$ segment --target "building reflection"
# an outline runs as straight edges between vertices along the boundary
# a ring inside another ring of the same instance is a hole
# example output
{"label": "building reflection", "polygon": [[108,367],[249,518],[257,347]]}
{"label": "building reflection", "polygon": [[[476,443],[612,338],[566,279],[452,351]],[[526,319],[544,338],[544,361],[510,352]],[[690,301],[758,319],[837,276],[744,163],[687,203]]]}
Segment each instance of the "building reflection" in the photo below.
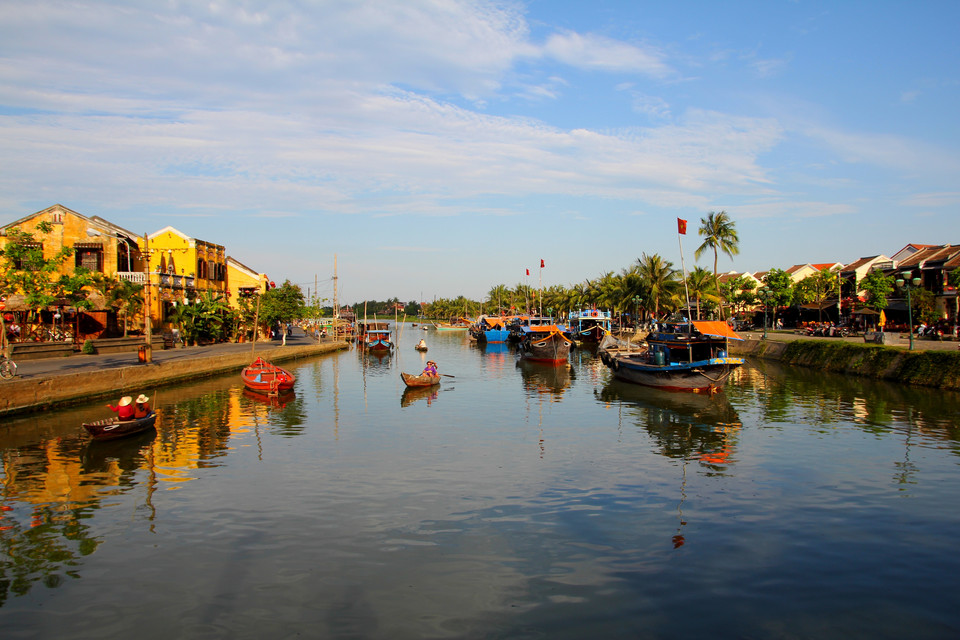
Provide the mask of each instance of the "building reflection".
{"label": "building reflection", "polygon": [[118,502],[117,498],[137,489],[138,517],[152,526],[158,515],[153,505],[154,491],[184,488],[196,475],[196,469],[211,467],[242,440],[254,437],[259,449],[263,430],[282,436],[298,435],[303,427],[303,410],[295,395],[264,400],[246,396],[232,377],[163,391],[174,403],[155,397],[154,405],[159,414],[156,430],[104,443],[91,440],[80,424],[99,418],[107,411],[102,404],[18,419],[0,435],[0,460],[3,474],[0,490],[0,607],[8,597],[26,594],[36,584],[54,586],[74,575],[75,567],[100,544],[89,526],[91,514]]}

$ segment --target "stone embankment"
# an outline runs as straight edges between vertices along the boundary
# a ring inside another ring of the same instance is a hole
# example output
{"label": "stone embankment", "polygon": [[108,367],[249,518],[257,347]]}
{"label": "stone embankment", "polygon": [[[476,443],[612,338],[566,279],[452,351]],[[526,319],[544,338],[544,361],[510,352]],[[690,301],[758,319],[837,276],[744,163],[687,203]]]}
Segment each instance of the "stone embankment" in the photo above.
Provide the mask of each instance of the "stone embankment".
{"label": "stone embankment", "polygon": [[[159,386],[233,372],[237,373],[252,361],[252,350],[245,348],[241,351],[219,351],[212,348],[208,354],[197,356],[162,352],[175,357],[159,358],[148,364],[132,362],[129,366],[116,366],[101,368],[82,363],[83,356],[59,359],[60,371],[35,375],[24,375],[0,382],[0,417],[20,413],[45,410],[100,398],[116,399],[121,396],[155,389]],[[272,348],[257,354],[274,363],[306,358],[349,348],[348,342],[330,342]],[[26,369],[26,362],[20,370]]]}
{"label": "stone embankment", "polygon": [[742,343],[731,343],[731,354],[775,360],[788,364],[817,368],[822,370],[950,390],[960,390],[960,353],[955,342],[940,344],[941,348],[932,348],[928,345],[921,349],[912,351],[905,348],[859,343],[851,339],[843,340],[833,338],[821,339],[785,339],[771,335],[771,339],[748,338]]}

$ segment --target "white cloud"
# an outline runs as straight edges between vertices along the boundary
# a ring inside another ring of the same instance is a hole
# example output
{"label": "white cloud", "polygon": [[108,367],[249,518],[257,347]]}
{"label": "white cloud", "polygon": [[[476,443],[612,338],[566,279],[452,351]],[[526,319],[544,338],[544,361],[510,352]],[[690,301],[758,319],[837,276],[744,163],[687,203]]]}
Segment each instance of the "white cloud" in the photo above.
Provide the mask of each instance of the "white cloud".
{"label": "white cloud", "polygon": [[673,71],[665,62],[661,53],[652,48],[644,48],[592,34],[580,34],[572,32],[564,32],[550,36],[544,46],[544,54],[573,67],[615,72],[638,73],[655,77],[664,77]]}

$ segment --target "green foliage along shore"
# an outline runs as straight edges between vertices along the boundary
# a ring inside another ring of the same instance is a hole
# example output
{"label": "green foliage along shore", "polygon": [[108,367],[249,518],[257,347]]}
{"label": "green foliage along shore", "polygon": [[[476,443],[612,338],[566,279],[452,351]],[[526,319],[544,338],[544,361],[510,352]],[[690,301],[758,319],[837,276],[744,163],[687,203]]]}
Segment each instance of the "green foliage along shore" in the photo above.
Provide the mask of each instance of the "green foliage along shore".
{"label": "green foliage along shore", "polygon": [[824,370],[897,381],[909,384],[956,390],[960,390],[960,351],[908,351],[903,349],[874,345],[808,340],[799,340],[788,343],[779,359],[785,363],[818,368]]}

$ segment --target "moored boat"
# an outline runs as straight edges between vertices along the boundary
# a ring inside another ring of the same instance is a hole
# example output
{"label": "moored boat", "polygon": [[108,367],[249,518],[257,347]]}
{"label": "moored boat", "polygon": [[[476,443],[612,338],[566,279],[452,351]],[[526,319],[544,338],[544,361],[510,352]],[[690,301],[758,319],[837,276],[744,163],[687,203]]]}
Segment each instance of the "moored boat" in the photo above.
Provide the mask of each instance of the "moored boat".
{"label": "moored boat", "polygon": [[357,322],[357,344],[360,348],[376,352],[389,352],[393,347],[391,332],[389,328],[389,323],[384,321]]}
{"label": "moored boat", "polygon": [[440,384],[440,376],[438,375],[415,374],[401,373],[400,376],[407,387],[427,387]]}
{"label": "moored boat", "polygon": [[603,363],[612,370],[615,377],[628,382],[674,391],[703,392],[712,393],[723,388],[733,371],[745,362],[742,358],[727,356],[729,339],[742,340],[725,322],[711,321],[658,323],[642,345],[625,345],[610,337],[605,339],[598,351]]}
{"label": "moored boat", "polygon": [[577,341],[589,343],[598,343],[613,330],[611,312],[592,308],[578,311],[572,311],[569,315],[569,327],[571,337]]}
{"label": "moored boat", "polygon": [[156,413],[152,411],[143,418],[120,421],[116,416],[89,423],[83,423],[84,429],[96,440],[110,440],[140,433],[155,426]]}
{"label": "moored boat", "polygon": [[241,371],[241,377],[246,387],[254,391],[270,394],[276,394],[291,390],[295,382],[295,376],[289,372],[258,357],[255,361]]}
{"label": "moored boat", "polygon": [[532,361],[558,364],[567,362],[572,342],[565,334],[566,328],[560,325],[532,325],[523,327],[523,334],[518,349],[521,357]]}
{"label": "moored boat", "polygon": [[510,334],[509,323],[515,318],[512,316],[507,317],[495,316],[482,316],[470,331],[478,342],[495,343],[502,343],[507,342]]}

